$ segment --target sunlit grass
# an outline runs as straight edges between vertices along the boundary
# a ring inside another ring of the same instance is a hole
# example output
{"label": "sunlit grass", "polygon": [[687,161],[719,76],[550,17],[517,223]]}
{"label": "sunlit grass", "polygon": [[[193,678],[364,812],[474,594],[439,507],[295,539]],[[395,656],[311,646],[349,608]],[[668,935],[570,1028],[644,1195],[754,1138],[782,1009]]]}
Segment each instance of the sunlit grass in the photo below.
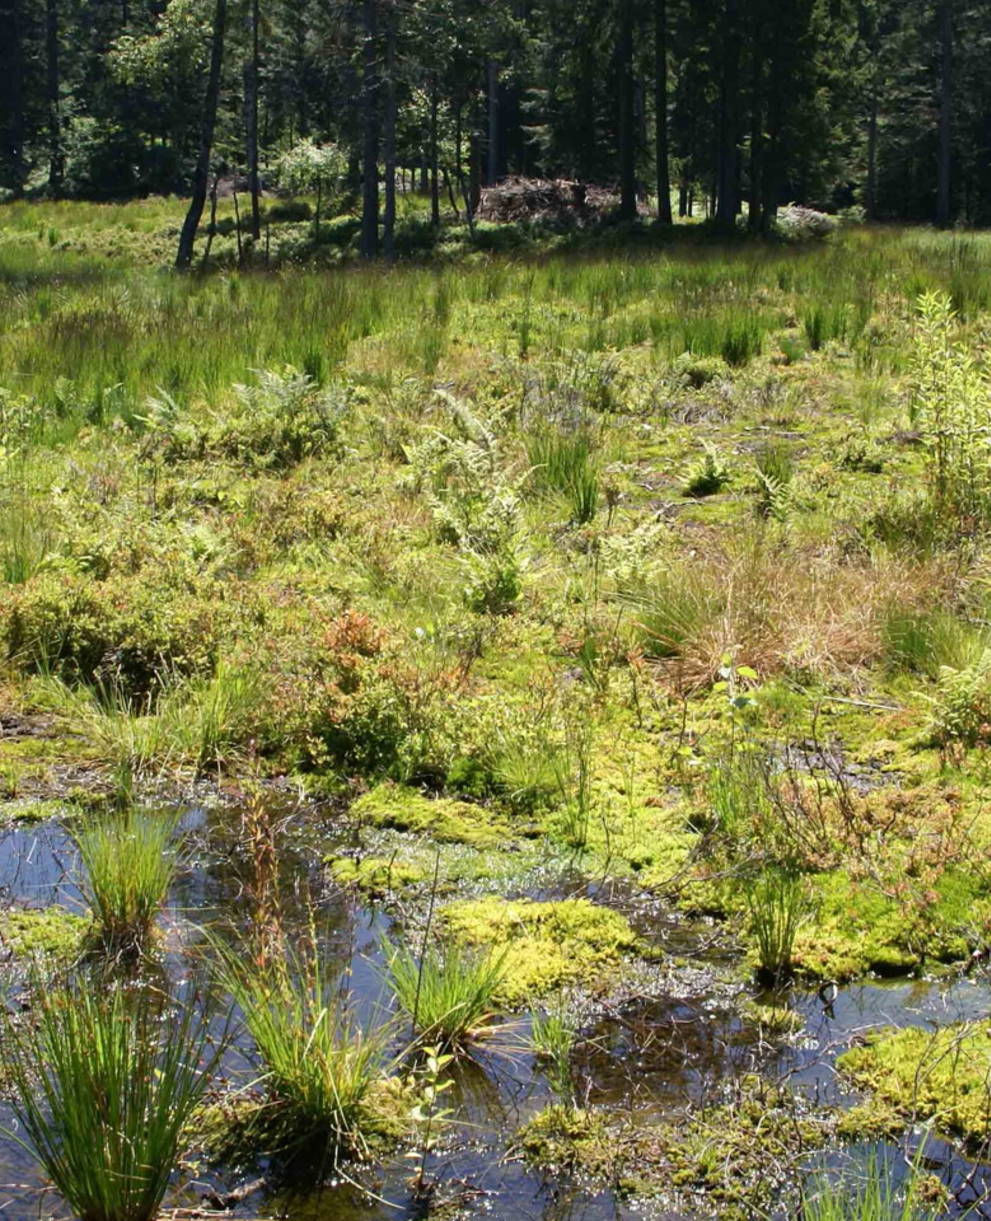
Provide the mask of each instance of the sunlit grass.
{"label": "sunlit grass", "polygon": [[176,1007],[149,988],[122,989],[82,980],[70,987],[33,986],[28,1021],[4,1020],[2,1055],[7,1079],[14,1087],[13,1107],[25,1147],[80,1221],[150,1221],[158,1214],[176,1164],[183,1129],[202,1096],[223,1046],[211,1041],[208,1018],[190,1002]]}

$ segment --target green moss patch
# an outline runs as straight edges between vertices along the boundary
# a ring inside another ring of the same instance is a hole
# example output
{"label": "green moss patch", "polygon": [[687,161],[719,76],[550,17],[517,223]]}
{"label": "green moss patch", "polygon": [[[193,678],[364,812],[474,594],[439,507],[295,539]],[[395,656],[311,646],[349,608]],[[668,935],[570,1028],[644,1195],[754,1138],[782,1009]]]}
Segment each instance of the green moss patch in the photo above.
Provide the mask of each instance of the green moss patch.
{"label": "green moss patch", "polygon": [[988,924],[991,905],[980,880],[958,869],[949,869],[929,885],[902,879],[898,900],[883,892],[875,880],[856,880],[843,870],[813,876],[811,887],[815,916],[797,934],[793,957],[796,970],[816,977],[848,980],[871,972],[884,976],[906,975],[928,961],[947,962],[964,960]]}
{"label": "green moss patch", "polygon": [[72,914],[57,906],[37,909],[13,909],[0,913],[0,944],[9,947],[17,957],[43,955],[67,961],[79,954],[91,924],[88,917]]}
{"label": "green moss patch", "polygon": [[708,1215],[739,1221],[769,1214],[787,1189],[789,1166],[804,1152],[822,1145],[831,1129],[832,1116],[809,1114],[796,1097],[755,1077],[742,1083],[743,1088],[738,1101],[694,1114],[681,1126],[637,1124],[628,1117],[552,1105],[537,1115],[517,1133],[518,1146],[526,1161],[550,1172],[571,1171],[611,1185],[620,1195],[646,1197],[663,1195],[667,1204],[675,1192],[685,1211],[694,1216],[700,1203]]}
{"label": "green moss patch", "polygon": [[493,847],[505,840],[509,830],[486,808],[470,803],[448,798],[429,798],[414,789],[392,783],[383,783],[357,800],[352,807],[352,813],[362,824],[426,835],[440,843],[461,843],[481,847]]}
{"label": "green moss patch", "polygon": [[942,1132],[962,1138],[968,1145],[984,1147],[987,1139],[991,1069],[991,1038],[986,1024],[963,1023],[933,1031],[917,1028],[885,1028],[871,1034],[867,1043],[843,1054],[837,1061],[838,1068],[854,1085],[870,1093],[870,1100],[850,1113],[843,1126],[850,1132],[894,1131],[916,1121],[933,1122]]}
{"label": "green moss patch", "polygon": [[375,857],[355,858],[343,856],[332,856],[325,859],[333,879],[343,886],[352,886],[366,894],[381,895],[419,884],[426,880],[427,873],[417,865],[392,858]]}
{"label": "green moss patch", "polygon": [[530,998],[544,995],[563,985],[578,982],[594,987],[614,973],[624,954],[635,953],[641,945],[624,915],[580,898],[547,903],[522,899],[511,902],[496,896],[450,904],[440,913],[447,936],[458,944],[473,947],[505,947],[505,973],[496,997],[508,1005],[520,1004]]}
{"label": "green moss patch", "polygon": [[[186,1140],[211,1164],[233,1169],[253,1167],[273,1154],[291,1152],[298,1138],[298,1131],[282,1103],[258,1091],[248,1090],[215,1096],[195,1110],[187,1127]],[[398,1077],[385,1077],[373,1085],[366,1097],[353,1154],[356,1160],[363,1160],[385,1152],[408,1137],[410,1129],[410,1110],[413,1104],[409,1090]]]}

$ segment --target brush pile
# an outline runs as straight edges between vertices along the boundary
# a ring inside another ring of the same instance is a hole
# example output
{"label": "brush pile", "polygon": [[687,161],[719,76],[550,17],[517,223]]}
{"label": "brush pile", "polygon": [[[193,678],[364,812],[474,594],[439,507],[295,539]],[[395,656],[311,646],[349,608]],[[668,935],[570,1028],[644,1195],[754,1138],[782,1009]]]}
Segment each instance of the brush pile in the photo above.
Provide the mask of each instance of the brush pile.
{"label": "brush pile", "polygon": [[538,221],[557,226],[582,225],[599,221],[618,206],[619,195],[607,189],[564,179],[551,180],[510,177],[495,185],[483,189],[478,214],[479,219],[503,222]]}

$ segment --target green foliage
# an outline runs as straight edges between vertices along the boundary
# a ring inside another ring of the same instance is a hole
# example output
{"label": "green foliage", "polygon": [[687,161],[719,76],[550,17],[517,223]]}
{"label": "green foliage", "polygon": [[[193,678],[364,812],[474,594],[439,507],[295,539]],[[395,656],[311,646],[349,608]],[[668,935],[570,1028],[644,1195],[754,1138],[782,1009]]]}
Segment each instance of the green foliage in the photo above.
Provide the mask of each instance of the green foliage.
{"label": "green foliage", "polygon": [[432,1185],[426,1177],[429,1154],[435,1150],[453,1115],[452,1109],[440,1106],[441,1095],[455,1085],[452,1079],[442,1079],[442,1075],[449,1067],[453,1058],[451,1054],[443,1054],[439,1046],[424,1048],[415,1076],[415,1088],[418,1096],[411,1112],[417,1148],[406,1155],[417,1164],[411,1185],[415,1198],[429,1199]]}
{"label": "green foliage", "polygon": [[683,494],[695,498],[702,498],[719,492],[730,479],[729,471],[725,458],[710,444],[703,441],[703,456],[695,460],[686,475],[683,485]]}
{"label": "green foliage", "polygon": [[882,624],[882,638],[886,655],[895,666],[936,679],[944,667],[962,671],[979,662],[987,644],[984,632],[952,613],[942,610],[923,610],[895,605],[889,609]]}
{"label": "green foliage", "polygon": [[532,1049],[538,1060],[545,1062],[548,1080],[560,1105],[566,1108],[574,1107],[574,1076],[570,1059],[577,1039],[572,1019],[561,1001],[555,1007],[545,1010],[537,1010],[532,1014],[530,1040]]}
{"label": "green foliage", "polygon": [[163,588],[160,573],[149,571],[98,582],[81,575],[43,573],[15,589],[0,608],[0,624],[8,658],[29,671],[50,672],[73,682],[95,683],[120,690],[127,696],[145,695],[160,685],[163,674],[203,674],[213,669],[219,631],[220,607],[216,584],[205,580],[194,590],[175,585]]}
{"label": "green foliage", "polygon": [[991,741],[991,648],[985,648],[976,660],[960,669],[945,666],[941,669],[932,703],[929,726],[933,739],[943,747],[957,746],[970,747]]}
{"label": "green foliage", "polygon": [[70,986],[52,988],[37,982],[31,990],[30,1022],[4,1019],[2,1054],[5,1071],[14,1088],[13,1108],[27,1149],[81,1221],[149,1221],[158,1216],[176,1162],[183,1129],[200,1100],[226,1043],[211,1034],[208,1018],[190,1002],[175,1007],[156,991],[144,986],[124,989],[82,979]]}
{"label": "green foliage", "polygon": [[284,469],[312,456],[334,453],[338,445],[341,425],[349,405],[344,391],[337,387],[322,388],[309,375],[287,365],[279,372],[264,370],[256,372],[254,385],[234,384],[232,406],[202,426],[186,417],[177,401],[166,393],[148,400],[146,422],[153,436],[161,438],[165,456],[170,460],[215,455],[269,469]]}
{"label": "green foliage", "polygon": [[935,1188],[937,1197],[943,1190],[938,1180],[921,1172],[921,1146],[907,1184],[899,1184],[889,1167],[880,1163],[875,1155],[871,1156],[860,1174],[849,1173],[838,1178],[821,1171],[806,1184],[801,1216],[804,1221],[935,1221],[944,1212],[939,1201],[925,1198],[925,1193]]}
{"label": "green foliage", "polygon": [[218,945],[221,981],[237,1003],[256,1050],[272,1105],[265,1126],[281,1153],[301,1151],[327,1158],[330,1166],[365,1151],[369,1128],[374,1125],[372,1110],[374,1088],[382,1076],[389,1033],[386,1027],[371,1031],[358,1027],[336,978],[328,974],[321,950],[311,941],[284,948],[283,955],[252,962],[252,955]]}
{"label": "green foliage", "polygon": [[110,955],[141,951],[149,946],[156,918],[166,898],[177,869],[177,848],[174,842],[176,819],[164,813],[152,814],[129,810],[110,818],[93,820],[74,830],[73,836],[84,872],[80,884],[83,895],[95,918],[98,936],[103,950]]}
{"label": "green foliage", "polygon": [[429,945],[418,958],[406,944],[386,951],[387,963],[386,979],[400,1008],[408,1017],[417,1036],[423,1041],[446,1049],[459,1048],[489,1033],[495,1007],[494,998],[504,973],[505,954],[497,951],[469,951],[454,945],[441,949]]}
{"label": "green foliage", "polygon": [[797,932],[811,914],[802,877],[780,867],[769,867],[755,878],[746,880],[744,890],[750,933],[756,948],[758,977],[770,983],[782,982],[791,972],[793,949]]}
{"label": "green foliage", "polygon": [[987,513],[991,483],[987,438],[991,420],[991,397],[985,374],[968,349],[955,336],[956,319],[948,296],[929,292],[919,298],[917,335],[911,370],[911,417],[923,435],[926,448],[930,492],[939,510],[962,520],[980,519]]}
{"label": "green foliage", "polygon": [[696,639],[719,611],[722,599],[720,593],[696,570],[689,566],[672,565],[655,573],[647,586],[625,590],[622,599],[630,607],[636,633],[648,655],[664,658],[675,658],[681,656],[686,645]]}
{"label": "green foliage", "polygon": [[768,517],[778,521],[785,521],[791,509],[792,497],[792,481],[795,469],[791,454],[786,446],[779,444],[765,445],[755,456],[758,495],[757,510],[762,517]]}
{"label": "green foliage", "polygon": [[591,438],[586,430],[567,432],[548,429],[533,434],[527,441],[527,455],[537,486],[562,494],[567,498],[571,508],[571,521],[576,525],[585,525],[594,517],[598,502],[598,479]]}

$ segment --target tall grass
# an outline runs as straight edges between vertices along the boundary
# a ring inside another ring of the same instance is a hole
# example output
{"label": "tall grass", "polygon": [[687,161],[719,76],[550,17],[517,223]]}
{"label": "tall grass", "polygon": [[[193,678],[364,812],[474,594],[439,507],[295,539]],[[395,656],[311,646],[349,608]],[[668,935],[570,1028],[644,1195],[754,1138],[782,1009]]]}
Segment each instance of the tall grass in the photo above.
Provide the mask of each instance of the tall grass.
{"label": "tall grass", "polygon": [[943,666],[961,670],[978,662],[988,644],[987,633],[947,611],[918,609],[896,605],[889,608],[881,624],[882,646],[887,659],[896,667],[937,679]]}
{"label": "tall grass", "polygon": [[849,1175],[838,1178],[822,1173],[813,1176],[806,1189],[807,1193],[801,1205],[801,1221],[936,1221],[943,1209],[923,1201],[918,1190],[924,1146],[920,1146],[920,1152],[915,1157],[903,1184],[898,1184],[889,1166],[880,1164],[876,1154],[870,1157],[861,1175],[855,1178]]}
{"label": "tall grass", "polygon": [[138,812],[131,809],[112,817],[89,821],[73,833],[84,872],[80,882],[82,893],[96,920],[100,943],[107,953],[136,952],[148,946],[157,916],[167,896],[177,869],[178,853],[174,842],[176,818],[171,814]]}
{"label": "tall grass", "polygon": [[495,1008],[494,997],[504,974],[505,954],[478,954],[450,946],[443,952],[429,946],[419,958],[407,946],[400,946],[388,953],[386,980],[400,1008],[409,1018],[415,1034],[426,1043],[448,1048],[459,1047],[490,1033]]}
{"label": "tall grass", "polygon": [[744,885],[744,894],[750,931],[757,953],[757,974],[760,981],[769,984],[778,984],[791,973],[794,942],[798,931],[808,918],[809,912],[804,883],[801,876],[781,867],[770,867]]}
{"label": "tall grass", "polygon": [[538,1010],[533,1013],[531,1028],[531,1046],[536,1057],[544,1062],[549,1083],[561,1105],[567,1107],[574,1106],[574,1078],[571,1061],[576,1039],[576,1033],[572,1021],[561,1003],[548,1010]]}
{"label": "tall grass", "polygon": [[370,1032],[357,1024],[337,978],[327,972],[320,950],[311,941],[292,949],[284,946],[284,955],[259,961],[218,945],[220,982],[232,994],[255,1046],[274,1111],[266,1129],[274,1135],[280,1154],[303,1152],[320,1156],[332,1164],[365,1151],[370,1095],[384,1070],[389,1032],[387,1025]]}
{"label": "tall grass", "polygon": [[13,1107],[19,1126],[18,1137],[81,1221],[149,1221],[158,1215],[175,1166],[182,1131],[202,1096],[225,1043],[211,1040],[207,1015],[189,1003],[174,1009],[148,988],[103,991],[101,986],[81,981],[74,986],[52,990],[37,984],[32,991],[28,1022],[5,1021],[0,1053],[8,1080],[14,1087]]}
{"label": "tall grass", "polygon": [[591,437],[586,429],[570,432],[547,430],[532,435],[527,442],[527,456],[537,486],[564,495],[570,505],[572,522],[577,525],[583,525],[591,521],[597,510],[599,494],[598,476]]}

